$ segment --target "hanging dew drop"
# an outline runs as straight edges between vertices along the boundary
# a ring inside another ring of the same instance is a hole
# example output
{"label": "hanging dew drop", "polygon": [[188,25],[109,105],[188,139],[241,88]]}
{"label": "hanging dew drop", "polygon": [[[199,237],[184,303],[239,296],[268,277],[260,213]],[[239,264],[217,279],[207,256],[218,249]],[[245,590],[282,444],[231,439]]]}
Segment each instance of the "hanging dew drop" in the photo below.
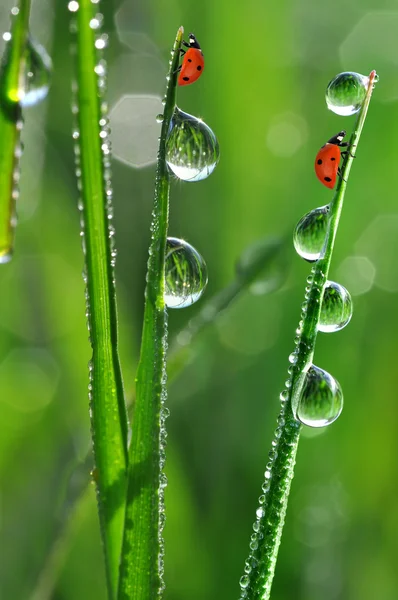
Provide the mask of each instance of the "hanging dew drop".
{"label": "hanging dew drop", "polygon": [[172,120],[166,143],[166,161],[168,166],[177,178],[191,182],[199,181],[208,177],[214,171],[219,159],[219,149],[218,142],[213,132],[202,120],[197,118],[182,111],[176,107]]}
{"label": "hanging dew drop", "polygon": [[318,326],[318,330],[324,332],[334,332],[343,329],[349,322],[352,316],[353,307],[352,306],[352,300],[350,295],[346,288],[339,284],[328,280],[325,285],[319,321]]}
{"label": "hanging dew drop", "polygon": [[329,204],[312,210],[301,218],[296,227],[293,236],[293,241],[296,252],[303,258],[308,261],[313,262],[319,259],[325,243],[329,219]]}
{"label": "hanging dew drop", "polygon": [[326,92],[326,101],[328,109],[341,116],[351,116],[359,111],[365,98],[369,80],[368,77],[355,72],[344,72],[337,75],[328,85]]}
{"label": "hanging dew drop", "polygon": [[167,307],[172,308],[183,308],[196,302],[202,295],[206,287],[208,279],[205,261],[195,248],[183,240],[176,238],[169,237],[167,240],[165,266],[165,291],[164,300]]}
{"label": "hanging dew drop", "polygon": [[49,89],[52,66],[52,62],[46,50],[39,44],[29,37],[23,57],[23,71],[19,81],[18,88],[9,90],[8,93],[9,100],[13,102],[19,102],[22,107],[26,108],[37,104],[45,98]]}
{"label": "hanging dew drop", "polygon": [[156,117],[156,122],[158,123],[162,123],[164,119],[164,115],[162,114],[158,114]]}
{"label": "hanging dew drop", "polygon": [[334,422],[340,416],[343,406],[343,396],[341,388],[338,382],[327,372],[313,365],[312,364],[307,373],[303,389],[297,410],[297,418],[305,425],[316,428],[320,427],[324,427]]}

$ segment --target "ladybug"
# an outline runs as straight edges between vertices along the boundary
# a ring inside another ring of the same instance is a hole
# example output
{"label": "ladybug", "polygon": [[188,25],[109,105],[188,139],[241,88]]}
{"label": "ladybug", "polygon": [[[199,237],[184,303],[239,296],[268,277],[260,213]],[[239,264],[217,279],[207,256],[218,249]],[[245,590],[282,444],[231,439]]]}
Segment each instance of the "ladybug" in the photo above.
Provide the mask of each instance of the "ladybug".
{"label": "ladybug", "polygon": [[346,155],[348,151],[341,152],[340,148],[349,146],[349,142],[342,142],[347,132],[343,130],[336,135],[327,141],[327,142],[319,151],[316,156],[315,163],[315,171],[318,178],[322,184],[331,189],[335,186],[337,175],[341,176],[341,172],[339,167],[340,157]]}
{"label": "ladybug", "polygon": [[200,46],[194,34],[190,33],[189,36],[189,43],[183,41],[182,44],[189,49],[187,51],[181,50],[183,55],[183,59],[178,80],[178,85],[182,86],[184,85],[188,85],[195,82],[199,78],[203,71],[204,67],[204,57]]}

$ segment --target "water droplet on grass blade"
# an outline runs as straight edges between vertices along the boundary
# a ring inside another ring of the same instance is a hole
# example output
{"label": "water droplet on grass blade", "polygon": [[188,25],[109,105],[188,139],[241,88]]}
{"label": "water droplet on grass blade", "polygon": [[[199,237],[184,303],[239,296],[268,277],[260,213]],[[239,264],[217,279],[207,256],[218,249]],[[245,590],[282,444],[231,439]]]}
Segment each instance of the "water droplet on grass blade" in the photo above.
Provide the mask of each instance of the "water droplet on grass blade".
{"label": "water droplet on grass blade", "polygon": [[196,302],[202,295],[206,287],[208,279],[205,261],[195,248],[183,240],[170,237],[167,239],[165,265],[165,293],[164,298],[166,306],[170,308],[183,308]]}
{"label": "water droplet on grass blade", "polygon": [[325,242],[329,219],[329,204],[312,210],[301,218],[296,227],[293,236],[294,246],[298,254],[307,261],[312,262],[319,260]]}
{"label": "water droplet on grass blade", "polygon": [[180,179],[191,182],[199,181],[208,177],[214,171],[219,159],[219,149],[218,142],[214,133],[202,120],[197,118],[182,111],[176,107],[171,123],[166,143],[166,161],[171,171]]}
{"label": "water droplet on grass blade", "polygon": [[297,410],[297,418],[305,425],[312,427],[324,427],[334,422],[340,416],[343,406],[343,396],[341,388],[338,382],[327,372],[313,365],[312,364],[307,373],[303,389]]}
{"label": "water droplet on grass blade", "polygon": [[[44,99],[48,92],[49,88],[52,65],[51,60],[46,50],[39,44],[29,37],[22,59],[23,63],[23,71],[18,83],[18,87],[5,90],[5,94],[7,99],[12,102],[19,103],[23,107],[29,107],[34,105]],[[7,68],[6,64],[3,69]]]}
{"label": "water droplet on grass blade", "polygon": [[345,327],[351,319],[352,313],[352,300],[350,295],[346,288],[339,284],[329,280],[325,285],[319,321],[318,326],[318,330],[324,332],[333,332],[338,331]]}
{"label": "water droplet on grass blade", "polygon": [[360,109],[365,98],[369,79],[368,77],[355,72],[344,72],[337,75],[328,85],[326,92],[326,102],[329,109],[340,116],[349,116],[357,113]]}

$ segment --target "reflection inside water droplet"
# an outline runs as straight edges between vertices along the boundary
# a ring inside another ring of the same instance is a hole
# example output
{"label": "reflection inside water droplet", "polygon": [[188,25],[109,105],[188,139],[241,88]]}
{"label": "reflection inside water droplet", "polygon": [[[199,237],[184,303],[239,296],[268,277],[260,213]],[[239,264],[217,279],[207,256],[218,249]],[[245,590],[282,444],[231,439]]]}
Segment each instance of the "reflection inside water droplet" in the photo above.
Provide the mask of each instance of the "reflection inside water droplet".
{"label": "reflection inside water droplet", "polygon": [[176,107],[172,120],[166,143],[166,161],[170,169],[179,179],[192,182],[199,181],[208,177],[214,171],[219,159],[219,149],[218,142],[213,132],[202,120],[197,118],[182,111]]}
{"label": "reflection inside water droplet", "polygon": [[[6,95],[9,100],[13,102],[19,102],[22,107],[29,107],[34,105],[44,99],[48,92],[49,88],[52,65],[51,60],[46,50],[39,44],[30,37],[29,38],[22,58],[23,62],[23,71],[18,84],[18,88],[12,88],[5,91]],[[3,69],[7,68],[6,64]]]}
{"label": "reflection inside water droplet", "polygon": [[329,204],[312,210],[301,218],[296,227],[293,236],[294,246],[297,252],[301,257],[310,262],[317,261],[320,257],[325,243],[329,219]]}
{"label": "reflection inside water droplet", "polygon": [[324,332],[333,332],[341,330],[347,325],[351,318],[352,314],[352,300],[350,295],[346,288],[339,284],[331,281],[329,281],[325,284],[319,322],[318,325],[318,330]]}
{"label": "reflection inside water droplet", "polygon": [[340,116],[349,116],[357,113],[360,109],[365,98],[369,79],[368,77],[355,72],[344,72],[337,75],[328,85],[326,92],[326,102],[329,109]]}
{"label": "reflection inside water droplet", "polygon": [[195,248],[183,240],[170,237],[167,239],[165,265],[165,291],[164,300],[167,307],[172,308],[183,308],[196,302],[202,295],[206,287],[208,279],[205,261]]}
{"label": "reflection inside water droplet", "polygon": [[341,388],[338,382],[327,372],[312,364],[307,373],[303,389],[297,410],[297,418],[305,425],[312,427],[324,427],[334,422],[340,416],[343,406],[343,396]]}

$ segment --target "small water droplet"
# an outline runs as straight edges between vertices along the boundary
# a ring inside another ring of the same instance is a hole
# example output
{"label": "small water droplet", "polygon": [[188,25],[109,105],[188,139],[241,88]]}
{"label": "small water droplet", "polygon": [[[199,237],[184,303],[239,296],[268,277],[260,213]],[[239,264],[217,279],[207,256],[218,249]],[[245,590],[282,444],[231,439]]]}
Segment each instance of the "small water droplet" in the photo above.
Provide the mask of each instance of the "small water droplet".
{"label": "small water droplet", "polygon": [[345,327],[351,319],[353,310],[351,297],[347,289],[341,285],[332,281],[328,281],[325,285],[319,321],[318,326],[318,330],[324,332],[333,332],[338,331]]}
{"label": "small water droplet", "polygon": [[329,109],[340,116],[349,116],[357,113],[360,109],[365,98],[369,79],[368,77],[355,72],[344,72],[339,74],[329,82],[326,92],[326,102]]}
{"label": "small water droplet", "polygon": [[296,227],[293,235],[293,239],[295,250],[301,257],[310,262],[316,261],[320,258],[324,245],[326,237],[329,219],[329,204],[312,210],[301,218]]}
{"label": "small water droplet", "polygon": [[303,389],[297,410],[297,418],[305,425],[312,427],[324,427],[334,422],[340,416],[343,406],[343,394],[339,384],[329,373],[318,367],[312,365],[307,372]]}
{"label": "small water droplet", "polygon": [[246,574],[241,577],[239,582],[240,586],[242,589],[246,589],[249,584],[250,580],[248,574],[247,576]]}
{"label": "small water droplet", "polygon": [[73,0],[71,0],[68,4],[68,10],[72,12],[77,12],[79,8],[79,5],[77,1]]}
{"label": "small water droplet", "polygon": [[206,287],[208,279],[205,261],[195,248],[183,240],[176,238],[169,237],[167,240],[165,266],[165,294],[164,298],[166,306],[170,308],[183,308],[196,302],[202,295]]}
{"label": "small water droplet", "polygon": [[164,119],[164,115],[162,114],[158,114],[156,117],[156,122],[158,123],[162,123]]}
{"label": "small water droplet", "polygon": [[218,142],[213,132],[202,120],[197,118],[182,111],[176,107],[172,120],[166,143],[166,161],[171,171],[180,179],[191,182],[199,181],[208,177],[214,171],[219,159],[219,149]]}
{"label": "small water droplet", "polygon": [[[29,38],[22,58],[23,64],[23,72],[18,83],[18,87],[9,89],[5,91],[7,99],[14,103],[19,103],[24,108],[32,106],[44,99],[48,92],[52,67],[52,62],[46,50],[39,44],[30,37]],[[8,67],[4,64],[3,69]]]}

